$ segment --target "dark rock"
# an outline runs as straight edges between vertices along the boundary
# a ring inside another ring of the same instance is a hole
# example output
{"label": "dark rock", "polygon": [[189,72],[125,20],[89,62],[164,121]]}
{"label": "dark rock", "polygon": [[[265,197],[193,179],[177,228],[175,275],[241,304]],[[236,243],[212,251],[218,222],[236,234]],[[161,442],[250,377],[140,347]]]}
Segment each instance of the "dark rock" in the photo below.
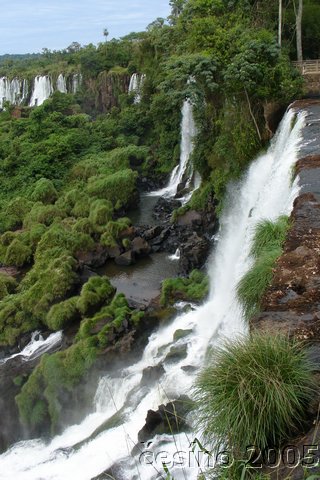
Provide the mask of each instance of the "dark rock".
{"label": "dark rock", "polygon": [[140,384],[142,386],[149,386],[149,385],[158,381],[165,372],[165,370],[162,364],[153,367],[151,366],[143,370],[143,373],[142,378]]}
{"label": "dark rock", "polygon": [[135,237],[132,242],[131,245],[131,249],[133,254],[136,255],[147,255],[151,252],[151,248],[147,241],[141,237]]}
{"label": "dark rock", "polygon": [[109,258],[114,259],[121,255],[121,250],[119,246],[118,245],[111,247],[107,247],[106,250]]}
{"label": "dark rock", "polygon": [[160,405],[158,411],[149,410],[147,414],[145,426],[138,432],[138,438],[139,442],[146,442],[158,434],[173,434],[187,429],[188,425],[186,419],[186,415],[190,412],[193,407],[193,404],[187,396],[182,396],[178,399],[165,405]]}
{"label": "dark rock", "polygon": [[126,252],[119,256],[115,258],[115,263],[118,265],[125,266],[129,266],[135,263],[135,258],[134,254],[131,250],[127,252]]}
{"label": "dark rock", "polygon": [[165,359],[166,362],[176,362],[182,359],[187,357],[187,344],[181,344],[183,345],[178,345],[172,346],[170,350]]}
{"label": "dark rock", "polygon": [[197,367],[190,365],[186,365],[181,367],[181,370],[185,371],[187,373],[192,373],[196,371],[197,369]]}
{"label": "dark rock", "polygon": [[177,329],[174,334],[173,339],[175,342],[182,338],[183,338],[191,334],[194,331],[191,329],[182,330],[184,329]]}
{"label": "dark rock", "polygon": [[188,273],[194,269],[200,269],[204,264],[208,256],[210,249],[210,241],[204,237],[199,237],[195,232],[189,237],[188,241],[180,246],[180,268],[183,273]]}
{"label": "dark rock", "polygon": [[183,215],[178,217],[177,222],[176,220],[177,225],[182,226],[192,226],[196,225],[201,226],[202,222],[202,215],[198,212],[194,210],[189,210]]}
{"label": "dark rock", "polygon": [[109,255],[108,249],[97,243],[90,251],[84,251],[78,252],[76,256],[79,262],[80,267],[85,265],[94,268],[98,268],[104,265],[109,257],[114,258]]}
{"label": "dark rock", "polygon": [[144,238],[148,241],[157,237],[160,235],[163,229],[163,227],[159,225],[156,226],[149,229],[144,232]]}

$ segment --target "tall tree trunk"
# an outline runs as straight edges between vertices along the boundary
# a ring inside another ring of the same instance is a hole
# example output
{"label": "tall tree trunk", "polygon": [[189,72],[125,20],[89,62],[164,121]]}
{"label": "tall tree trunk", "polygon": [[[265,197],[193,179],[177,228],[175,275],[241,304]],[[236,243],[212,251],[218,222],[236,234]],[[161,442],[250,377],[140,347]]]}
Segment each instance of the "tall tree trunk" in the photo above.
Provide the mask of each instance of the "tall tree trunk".
{"label": "tall tree trunk", "polygon": [[298,12],[296,14],[296,30],[297,50],[297,58],[299,62],[303,61],[302,40],[302,25],[303,5],[303,0],[299,0]]}
{"label": "tall tree trunk", "polygon": [[282,0],[279,0],[279,18],[278,35],[278,43],[281,48],[282,40],[282,6]]}

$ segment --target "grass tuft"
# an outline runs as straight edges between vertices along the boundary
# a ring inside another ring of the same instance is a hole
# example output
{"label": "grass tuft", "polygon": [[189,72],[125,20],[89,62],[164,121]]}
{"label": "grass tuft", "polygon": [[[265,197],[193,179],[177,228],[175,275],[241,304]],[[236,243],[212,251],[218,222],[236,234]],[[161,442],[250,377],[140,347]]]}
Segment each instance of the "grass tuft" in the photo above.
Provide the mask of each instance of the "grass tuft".
{"label": "grass tuft", "polygon": [[237,288],[237,292],[238,298],[242,306],[245,318],[248,320],[259,312],[261,301],[266,290],[272,282],[274,265],[282,253],[282,247],[284,243],[289,226],[289,219],[285,216],[281,216],[274,222],[267,220],[262,221],[256,226],[255,233],[251,250],[251,254],[255,259],[251,268],[242,278],[239,282]]}
{"label": "grass tuft", "polygon": [[202,371],[197,380],[195,388],[195,395],[198,407],[198,419],[200,429],[209,445],[218,446],[226,443],[238,453],[253,445],[260,449],[270,446],[278,446],[306,420],[306,408],[316,388],[312,374],[312,367],[299,343],[291,341],[285,337],[255,334],[248,338],[239,338],[234,341],[225,341],[224,345],[216,350],[211,365]]}

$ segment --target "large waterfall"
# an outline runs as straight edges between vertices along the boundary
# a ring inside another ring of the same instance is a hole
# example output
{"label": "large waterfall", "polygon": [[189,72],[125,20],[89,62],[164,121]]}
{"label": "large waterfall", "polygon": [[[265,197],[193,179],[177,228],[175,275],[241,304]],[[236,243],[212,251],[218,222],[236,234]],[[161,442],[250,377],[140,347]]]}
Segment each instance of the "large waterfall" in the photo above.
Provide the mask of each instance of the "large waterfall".
{"label": "large waterfall", "polygon": [[[158,475],[163,469],[160,456],[158,463],[143,465],[139,462],[139,455],[133,459],[130,452],[137,442],[137,434],[143,425],[148,409],[157,409],[160,404],[176,398],[183,394],[189,395],[197,371],[203,366],[207,349],[218,342],[222,335],[227,335],[229,339],[237,333],[246,331],[236,293],[236,284],[250,267],[251,261],[249,253],[255,225],[262,219],[274,219],[283,214],[289,214],[299,189],[297,182],[291,183],[292,168],[296,161],[304,119],[303,113],[294,123],[295,113],[292,109],[287,112],[275,138],[268,151],[253,162],[244,178],[238,183],[230,186],[221,220],[221,228],[216,240],[216,246],[208,264],[211,286],[209,298],[205,304],[186,314],[178,315],[171,323],[161,327],[151,335],[141,359],[135,364],[118,371],[115,379],[107,375],[100,380],[91,414],[86,417],[81,424],[67,428],[64,433],[48,443],[40,439],[20,442],[0,457],[0,479],[11,480],[69,480],[73,478],[80,480],[90,480],[116,462],[123,466],[122,478],[147,480],[167,477]],[[167,462],[178,449],[189,453],[193,434],[180,433],[173,438],[169,435],[156,436],[148,449],[156,452],[167,451]],[[178,329],[191,330],[188,336],[180,339],[175,345],[186,345],[187,357],[172,364],[165,359],[174,342],[174,334]],[[156,386],[140,386],[143,371],[146,367],[163,364],[165,371]],[[199,472],[195,465],[190,469],[186,463],[183,468],[177,465],[170,465],[169,469],[175,480],[184,479],[195,480]],[[119,410],[121,414],[115,426],[89,439],[94,430]],[[86,439],[88,440],[76,448],[71,448]],[[185,105],[185,110],[189,112],[190,106]]]}
{"label": "large waterfall", "polygon": [[168,185],[162,189],[150,193],[151,196],[164,196],[168,198],[173,197],[177,194],[178,186],[185,180],[185,187],[189,187],[193,176],[193,170],[189,160],[194,147],[194,141],[196,133],[196,127],[193,114],[193,106],[189,100],[184,100],[182,108],[181,134],[180,155],[180,162],[174,169],[171,174]]}
{"label": "large waterfall", "polygon": [[47,76],[37,76],[34,80],[34,85],[32,94],[30,102],[30,106],[39,106],[43,104],[45,100],[47,100],[53,92],[52,82],[51,81],[50,77],[46,75]]}

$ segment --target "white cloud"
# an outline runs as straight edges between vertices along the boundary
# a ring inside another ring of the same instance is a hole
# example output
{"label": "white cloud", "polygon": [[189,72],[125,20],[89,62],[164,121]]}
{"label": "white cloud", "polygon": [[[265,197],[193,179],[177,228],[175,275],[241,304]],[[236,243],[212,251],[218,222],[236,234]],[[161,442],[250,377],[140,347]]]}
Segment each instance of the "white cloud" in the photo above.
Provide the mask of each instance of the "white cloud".
{"label": "white cloud", "polygon": [[9,53],[22,53],[40,51],[44,47],[52,49],[60,49],[66,47],[73,41],[77,41],[83,44],[96,43],[103,40],[102,30],[107,27],[111,38],[122,36],[132,31],[142,30],[157,17],[166,17],[169,13],[169,0],[36,0],[11,0],[1,12],[0,45],[0,54]]}

